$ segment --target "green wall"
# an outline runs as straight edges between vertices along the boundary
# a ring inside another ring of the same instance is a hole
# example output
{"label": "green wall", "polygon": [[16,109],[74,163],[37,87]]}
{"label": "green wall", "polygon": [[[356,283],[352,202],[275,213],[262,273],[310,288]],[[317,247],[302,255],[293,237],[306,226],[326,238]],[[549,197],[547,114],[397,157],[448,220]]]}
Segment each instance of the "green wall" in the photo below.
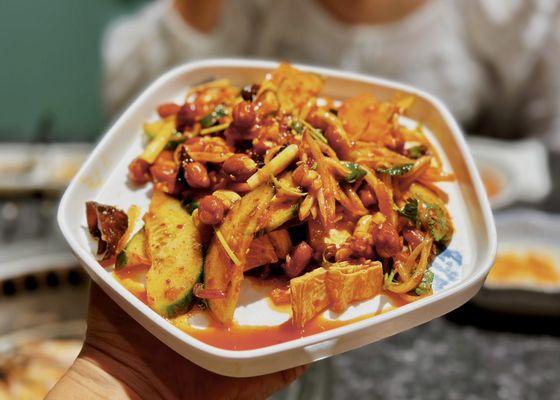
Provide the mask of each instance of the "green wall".
{"label": "green wall", "polygon": [[106,123],[101,103],[101,77],[100,44],[103,30],[109,21],[138,7],[142,1],[110,0],[0,0],[0,141],[62,140],[67,141],[93,140],[101,134]]}

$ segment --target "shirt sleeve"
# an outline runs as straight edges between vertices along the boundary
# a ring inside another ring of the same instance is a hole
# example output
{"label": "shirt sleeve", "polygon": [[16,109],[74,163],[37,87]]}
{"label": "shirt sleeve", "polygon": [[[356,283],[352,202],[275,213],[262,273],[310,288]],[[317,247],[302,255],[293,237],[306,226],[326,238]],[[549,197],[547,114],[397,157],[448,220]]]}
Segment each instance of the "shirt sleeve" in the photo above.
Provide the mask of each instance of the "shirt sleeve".
{"label": "shirt sleeve", "polygon": [[[546,141],[555,152],[560,152],[560,26],[557,24],[543,58],[544,72],[541,76],[546,80],[540,85],[549,93],[544,96],[545,100],[543,105],[538,104],[539,94],[535,98],[534,103],[529,115],[541,121],[542,126],[537,133],[541,133]],[[560,20],[560,15],[556,17]]]}
{"label": "shirt sleeve", "polygon": [[520,125],[523,132],[541,139],[546,143],[549,149],[560,152],[560,26],[553,22],[560,20],[560,9],[550,16],[553,23],[550,33],[546,38],[536,60],[530,75],[525,83],[522,97],[521,120]]}
{"label": "shirt sleeve", "polygon": [[202,33],[185,23],[173,8],[171,0],[152,2],[134,14],[118,19],[109,25],[104,35],[102,43],[103,75],[103,95],[106,110],[110,116],[121,110],[128,102],[161,73],[184,62],[197,59],[245,54],[250,30],[250,14],[244,6],[242,0],[231,0],[225,3],[218,26],[211,33]]}
{"label": "shirt sleeve", "polygon": [[560,74],[560,27],[558,23],[560,16],[560,0],[532,0],[522,1],[500,0],[475,0],[463,3],[462,13],[465,21],[466,31],[472,51],[484,66],[489,77],[483,109],[487,111],[484,119],[486,128],[498,136],[511,137],[535,136],[546,140],[560,150]]}

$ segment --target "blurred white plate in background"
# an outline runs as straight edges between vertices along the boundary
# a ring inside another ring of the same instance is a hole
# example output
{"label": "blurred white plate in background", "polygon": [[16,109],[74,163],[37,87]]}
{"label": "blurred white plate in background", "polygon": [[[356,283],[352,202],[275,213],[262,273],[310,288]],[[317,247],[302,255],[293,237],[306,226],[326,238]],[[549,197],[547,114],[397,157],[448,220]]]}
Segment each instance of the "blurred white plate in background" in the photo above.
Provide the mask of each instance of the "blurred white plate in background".
{"label": "blurred white plate in background", "polygon": [[484,287],[473,300],[476,304],[494,310],[512,313],[543,315],[560,315],[560,215],[547,214],[539,211],[519,209],[501,213],[495,217],[498,237],[498,254],[496,263],[487,278]]}
{"label": "blurred white plate in background", "polygon": [[78,262],[75,256],[70,252],[65,244],[57,240],[52,240],[39,239],[35,240],[22,241],[14,244],[0,246],[0,281],[23,276],[29,274],[53,270],[67,269],[76,266]]}
{"label": "blurred white plate in background", "polygon": [[0,192],[52,191],[58,192],[64,189],[82,165],[92,148],[92,144],[82,143],[31,144],[23,143],[2,143],[0,147]]}
{"label": "blurred white plate in background", "polygon": [[535,140],[525,140],[516,142],[474,137],[470,137],[468,141],[478,168],[488,193],[493,209],[499,209],[520,201],[529,202],[538,202],[542,200],[551,192],[551,179],[546,148],[543,144]]}

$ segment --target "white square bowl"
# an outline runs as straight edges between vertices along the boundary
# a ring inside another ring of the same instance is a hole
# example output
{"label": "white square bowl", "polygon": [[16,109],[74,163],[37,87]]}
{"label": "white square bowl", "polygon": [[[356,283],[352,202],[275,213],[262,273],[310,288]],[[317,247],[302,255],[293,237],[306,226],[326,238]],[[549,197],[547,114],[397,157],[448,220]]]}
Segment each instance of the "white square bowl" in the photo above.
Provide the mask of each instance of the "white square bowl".
{"label": "white square bowl", "polygon": [[321,74],[327,78],[322,94],[340,99],[369,91],[380,99],[389,99],[397,93],[414,95],[416,100],[403,123],[414,124],[413,120],[422,121],[430,138],[442,156],[446,169],[455,172],[457,182],[441,184],[450,196],[449,208],[456,227],[456,233],[448,249],[436,258],[432,267],[436,276],[433,295],[382,314],[330,330],[290,341],[252,350],[226,350],[203,343],[169,323],[123,287],[95,260],[86,226],[85,201],[94,200],[124,208],[135,203],[145,210],[150,200],[146,195],[149,189],[133,189],[126,184],[127,165],[142,149],[141,124],[157,116],[154,111],[159,103],[171,101],[182,101],[188,87],[216,78],[228,78],[237,86],[260,81],[264,75],[279,64],[273,62],[221,59],[190,63],[174,69],[156,80],[120,117],[104,136],[65,192],[60,204],[58,220],[62,233],[92,279],[129,314],[160,340],[188,359],[204,368],[223,375],[242,377],[260,375],[315,361],[371,343],[439,317],[468,301],[481,287],[494,259],[496,247],[496,233],[491,211],[482,183],[459,127],[442,103],[430,95],[411,87],[382,79],[351,73],[300,65],[295,67]]}

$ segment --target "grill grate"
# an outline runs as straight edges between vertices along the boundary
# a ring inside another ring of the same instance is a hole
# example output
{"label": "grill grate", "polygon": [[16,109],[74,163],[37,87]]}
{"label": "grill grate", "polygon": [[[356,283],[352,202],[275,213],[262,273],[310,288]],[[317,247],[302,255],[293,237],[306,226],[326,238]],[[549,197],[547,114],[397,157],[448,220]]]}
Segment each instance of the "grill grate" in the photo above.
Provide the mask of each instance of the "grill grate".
{"label": "grill grate", "polygon": [[6,279],[0,283],[1,287],[0,292],[0,298],[5,297],[11,298],[12,297],[46,289],[51,290],[55,290],[66,286],[77,287],[84,286],[88,283],[89,279],[80,267],[73,267],[73,268],[58,270],[52,270],[24,275],[20,277]]}

